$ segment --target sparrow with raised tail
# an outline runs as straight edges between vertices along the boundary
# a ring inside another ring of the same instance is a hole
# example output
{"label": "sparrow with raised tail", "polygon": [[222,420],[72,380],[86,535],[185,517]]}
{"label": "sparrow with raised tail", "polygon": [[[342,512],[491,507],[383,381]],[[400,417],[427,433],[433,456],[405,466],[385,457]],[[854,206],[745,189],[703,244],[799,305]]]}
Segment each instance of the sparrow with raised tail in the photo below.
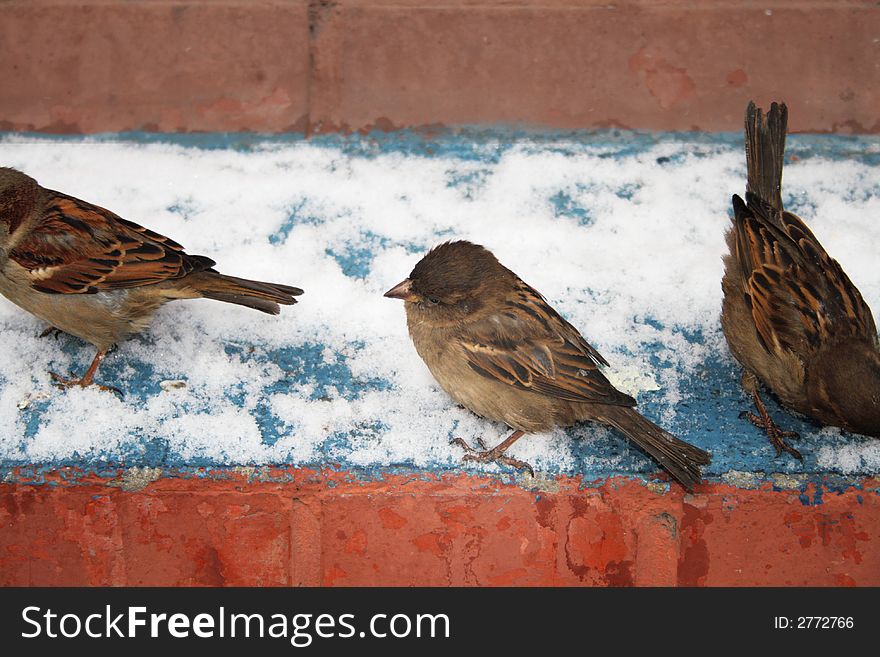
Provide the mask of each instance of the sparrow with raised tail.
{"label": "sparrow with raised tail", "polygon": [[708,453],[673,436],[637,413],[635,399],[615,389],[599,368],[607,361],[531,287],[503,265],[485,248],[466,241],[454,241],[435,246],[415,267],[408,278],[387,292],[386,297],[404,299],[409,332],[416,349],[442,388],[456,401],[481,416],[507,424],[515,431],[495,448],[480,452],[472,449],[459,439],[454,441],[466,449],[465,460],[496,461],[528,469],[528,465],[505,456],[505,451],[526,433],[547,431],[556,426],[568,426],[583,420],[594,420],[618,429],[652,457],[689,491],[701,480],[700,466],[710,463]]}
{"label": "sparrow with raised tail", "polygon": [[208,298],[244,306],[272,314],[280,313],[279,304],[292,305],[303,291],[299,288],[226,276],[213,269],[215,262],[208,257],[188,255],[179,244],[96,205],[42,187],[32,178],[12,168],[0,167],[0,292],[11,301],[60,330],[92,343],[98,351],[86,374],[77,380],[51,374],[60,386],[92,386],[99,365],[110,347],[145,328],[154,312],[165,303],[176,299]]}
{"label": "sparrow with raised tail", "polygon": [[769,388],[784,405],[825,425],[832,425],[866,435],[880,436],[880,352],[877,332],[871,311],[837,261],[830,256],[799,217],[784,210],[781,195],[781,182],[787,123],[787,106],[773,103],[767,116],[751,102],[745,114],[747,177],[746,201],[733,195],[734,222],[726,236],[729,252],[724,258],[722,326],[732,354],[744,366],[743,385],[752,398],[758,414],[746,413],[750,421],[765,431],[779,456],[783,450],[800,459],[802,455],[784,439],[798,437],[795,432],[781,430],[770,417],[759,395],[759,381]]}

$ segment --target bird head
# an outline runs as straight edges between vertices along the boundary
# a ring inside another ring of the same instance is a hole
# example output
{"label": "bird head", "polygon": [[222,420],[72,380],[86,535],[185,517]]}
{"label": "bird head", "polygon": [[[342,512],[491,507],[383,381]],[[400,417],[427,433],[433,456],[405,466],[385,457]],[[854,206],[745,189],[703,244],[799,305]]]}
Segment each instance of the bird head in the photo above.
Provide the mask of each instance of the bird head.
{"label": "bird head", "polygon": [[437,245],[417,263],[409,277],[388,291],[383,296],[405,300],[408,313],[419,313],[424,321],[442,324],[460,321],[477,312],[487,303],[497,296],[502,296],[516,276],[497,261],[494,255],[482,246],[466,241],[454,241]]}
{"label": "bird head", "polygon": [[39,187],[34,179],[12,168],[0,167],[0,247],[5,245],[10,235],[21,225],[33,208],[36,200]]}

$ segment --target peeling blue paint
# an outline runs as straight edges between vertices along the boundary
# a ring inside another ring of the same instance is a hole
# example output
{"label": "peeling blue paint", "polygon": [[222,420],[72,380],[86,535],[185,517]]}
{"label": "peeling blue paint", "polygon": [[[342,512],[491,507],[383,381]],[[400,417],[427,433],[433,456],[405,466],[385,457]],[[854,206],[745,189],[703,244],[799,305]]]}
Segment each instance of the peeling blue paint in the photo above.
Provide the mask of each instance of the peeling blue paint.
{"label": "peeling blue paint", "polygon": [[284,244],[293,228],[298,225],[305,224],[318,225],[321,220],[317,217],[308,213],[305,209],[306,205],[305,198],[297,204],[289,208],[287,218],[277,231],[269,237],[270,243],[274,245]]}
{"label": "peeling blue paint", "polygon": [[[688,157],[705,157],[735,147],[742,148],[741,132],[707,133],[689,131],[675,132],[648,132],[624,130],[532,130],[520,127],[486,126],[465,126],[427,131],[407,130],[391,132],[374,131],[364,134],[328,134],[306,137],[300,133],[272,134],[248,133],[158,133],[131,132],[94,134],[87,137],[38,133],[0,133],[0,137],[79,143],[86,142],[108,143],[163,144],[207,150],[228,149],[246,153],[288,144],[307,143],[314,146],[339,149],[344,154],[368,158],[390,153],[431,157],[453,157],[467,161],[497,163],[505,152],[516,147],[568,155],[582,152],[585,143],[604,157],[623,157],[645,154],[659,144],[678,144],[685,140],[693,145]],[[872,166],[880,166],[880,149],[877,136],[870,135],[792,134],[788,136],[786,144],[786,162],[791,162],[810,157],[856,161]],[[658,165],[674,164],[681,155],[655,157]]]}
{"label": "peeling blue paint", "polygon": [[575,219],[579,225],[588,226],[592,224],[594,220],[589,210],[578,203],[565,191],[559,191],[550,197],[549,201],[553,207],[555,217],[569,217]]}
{"label": "peeling blue paint", "polygon": [[337,262],[345,275],[351,278],[364,278],[369,275],[376,247],[384,247],[389,243],[388,239],[368,231],[361,234],[360,238],[356,243],[349,242],[336,249],[328,249],[327,254]]}

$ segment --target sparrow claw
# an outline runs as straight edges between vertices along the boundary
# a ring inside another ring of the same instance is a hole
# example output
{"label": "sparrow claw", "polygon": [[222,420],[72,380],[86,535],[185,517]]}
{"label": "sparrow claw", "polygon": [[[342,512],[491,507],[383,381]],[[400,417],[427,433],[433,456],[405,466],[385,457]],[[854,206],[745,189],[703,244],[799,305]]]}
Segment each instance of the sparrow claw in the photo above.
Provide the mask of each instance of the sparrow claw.
{"label": "sparrow claw", "polygon": [[485,448],[485,445],[481,438],[476,438],[477,441],[483,449],[483,451],[476,450],[472,447],[463,439],[459,437],[457,437],[450,440],[450,445],[454,445],[462,448],[465,452],[464,460],[479,460],[486,461],[487,459],[478,458],[490,451]]}
{"label": "sparrow claw", "polygon": [[[468,453],[477,453],[477,450],[468,445],[465,440],[459,437],[455,437],[450,440],[450,445],[455,445],[460,447]],[[478,444],[483,451],[487,451],[488,448],[485,443],[481,437],[475,437]]]}
{"label": "sparrow claw", "polygon": [[52,334],[57,341],[63,332],[63,331],[53,326],[50,326],[42,332],[39,336],[41,338],[45,338]]}
{"label": "sparrow claw", "polygon": [[784,439],[785,434],[791,432],[784,432],[775,427],[776,431],[768,431],[768,436],[776,451],[776,456],[779,457],[784,450],[800,461],[804,460],[801,453],[796,449],[787,443]]}
{"label": "sparrow claw", "polygon": [[464,461],[487,463],[496,462],[512,467],[523,472],[527,472],[534,478],[534,471],[531,465],[525,462],[506,455],[503,453],[508,445],[503,444],[493,449],[486,449],[483,440],[477,437],[478,443],[483,447],[483,451],[479,451],[472,448],[462,438],[454,438],[449,443],[459,446],[466,452],[462,459]]}
{"label": "sparrow claw", "polygon": [[450,440],[449,444],[461,447],[465,452],[469,453],[474,451],[461,437],[455,437]]}
{"label": "sparrow claw", "polygon": [[801,453],[796,449],[788,444],[785,439],[799,440],[800,436],[797,432],[783,430],[770,418],[769,414],[757,415],[751,412],[745,411],[740,415],[765,432],[774,448],[775,448],[777,458],[785,451],[799,460],[803,460]]}
{"label": "sparrow claw", "polygon": [[536,476],[531,465],[527,462],[511,458],[511,457],[504,456],[497,459],[501,462],[522,472],[527,473],[533,478]]}
{"label": "sparrow claw", "polygon": [[101,391],[115,393],[120,399],[124,399],[124,395],[118,388],[95,383],[84,383],[82,379],[73,379],[63,377],[53,372],[48,372],[53,380],[55,385],[61,389],[65,389],[76,386],[83,387],[96,387]]}
{"label": "sparrow claw", "polygon": [[739,419],[746,419],[754,425],[759,428],[763,429],[765,428],[763,419],[759,416],[749,411],[742,411],[739,415]]}
{"label": "sparrow claw", "polygon": [[493,459],[496,461],[518,470],[523,473],[527,473],[534,478],[535,476],[534,470],[530,464],[524,461],[520,460],[504,455],[500,455]]}

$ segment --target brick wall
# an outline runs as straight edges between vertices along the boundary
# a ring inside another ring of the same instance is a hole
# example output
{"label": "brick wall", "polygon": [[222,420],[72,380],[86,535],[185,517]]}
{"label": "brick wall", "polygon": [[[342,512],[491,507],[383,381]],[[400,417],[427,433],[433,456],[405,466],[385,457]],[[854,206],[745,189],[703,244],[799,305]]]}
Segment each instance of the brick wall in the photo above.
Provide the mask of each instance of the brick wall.
{"label": "brick wall", "polygon": [[235,1],[14,0],[0,3],[0,129],[74,133],[134,130],[161,131],[325,131],[469,124],[511,124],[559,128],[619,127],[667,130],[739,130],[745,102],[784,99],[793,109],[793,131],[880,132],[880,9],[876,2],[795,0],[685,2],[680,0],[273,0]]}
{"label": "brick wall", "polygon": [[880,480],[868,480],[861,489],[835,490],[811,485],[807,491],[767,484],[754,488],[706,483],[694,495],[621,478],[582,488],[580,479],[561,478],[530,489],[476,476],[386,476],[380,481],[360,481],[343,472],[298,470],[263,471],[252,477],[230,474],[200,478],[163,478],[138,491],[120,490],[118,481],[71,476],[71,471],[49,476],[40,485],[0,484],[0,585],[275,585],[496,586],[500,585],[679,586],[807,585],[820,586],[880,585]]}

